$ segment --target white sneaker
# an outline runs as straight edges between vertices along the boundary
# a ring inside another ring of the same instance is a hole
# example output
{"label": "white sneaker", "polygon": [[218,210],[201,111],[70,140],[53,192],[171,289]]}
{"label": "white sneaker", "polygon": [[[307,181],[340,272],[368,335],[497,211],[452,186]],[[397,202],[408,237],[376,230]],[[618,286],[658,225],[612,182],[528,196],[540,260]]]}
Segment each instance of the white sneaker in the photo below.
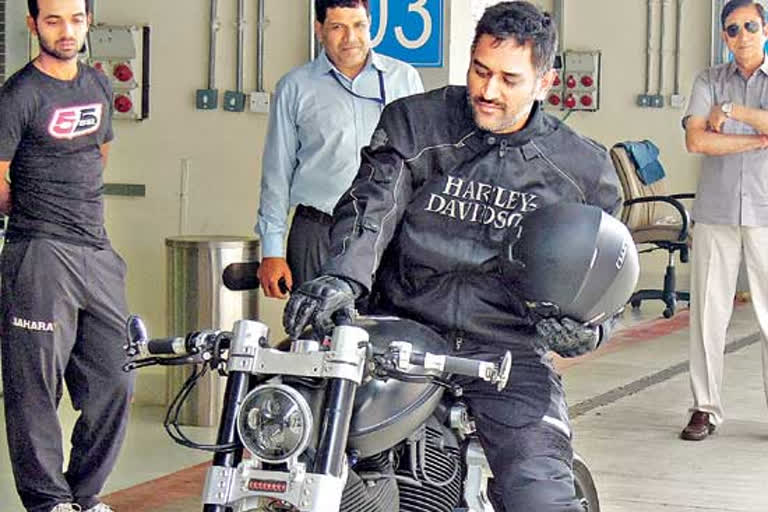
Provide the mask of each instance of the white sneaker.
{"label": "white sneaker", "polygon": [[70,503],[62,503],[55,506],[50,512],[83,512],[80,506],[76,504]]}
{"label": "white sneaker", "polygon": [[103,503],[99,503],[93,507],[86,510],[85,512],[115,512],[114,509],[107,505]]}

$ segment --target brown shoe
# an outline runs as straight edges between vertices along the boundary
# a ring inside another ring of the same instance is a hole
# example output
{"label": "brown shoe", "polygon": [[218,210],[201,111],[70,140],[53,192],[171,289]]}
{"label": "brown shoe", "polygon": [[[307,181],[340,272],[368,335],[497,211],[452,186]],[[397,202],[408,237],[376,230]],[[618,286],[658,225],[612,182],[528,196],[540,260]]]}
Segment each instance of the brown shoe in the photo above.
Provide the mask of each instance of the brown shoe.
{"label": "brown shoe", "polygon": [[692,415],[688,424],[682,431],[679,437],[684,440],[697,441],[703,440],[715,431],[715,425],[710,422],[709,418],[710,414],[702,411],[695,411]]}

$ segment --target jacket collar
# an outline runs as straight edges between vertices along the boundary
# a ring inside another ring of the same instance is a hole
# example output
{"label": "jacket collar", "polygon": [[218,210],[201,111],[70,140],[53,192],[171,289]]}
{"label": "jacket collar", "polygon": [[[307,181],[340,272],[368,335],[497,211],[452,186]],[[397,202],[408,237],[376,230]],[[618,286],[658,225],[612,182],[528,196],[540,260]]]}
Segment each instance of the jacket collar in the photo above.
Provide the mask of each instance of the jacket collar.
{"label": "jacket collar", "polygon": [[497,134],[481,129],[475,124],[471,106],[465,92],[460,111],[464,122],[462,124],[475,129],[475,134],[466,141],[469,146],[476,150],[486,149],[490,146],[504,145],[512,147],[525,146],[533,139],[546,133],[551,130],[551,126],[545,122],[545,115],[541,107],[541,102],[537,101],[534,104],[527,122],[523,128],[517,132],[506,134]]}

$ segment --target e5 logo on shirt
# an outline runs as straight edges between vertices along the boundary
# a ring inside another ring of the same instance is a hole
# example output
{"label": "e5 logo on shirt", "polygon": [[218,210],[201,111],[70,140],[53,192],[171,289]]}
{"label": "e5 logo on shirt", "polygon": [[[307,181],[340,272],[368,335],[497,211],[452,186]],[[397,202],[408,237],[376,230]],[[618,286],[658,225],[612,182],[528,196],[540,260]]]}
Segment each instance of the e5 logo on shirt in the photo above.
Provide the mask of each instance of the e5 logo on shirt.
{"label": "e5 logo on shirt", "polygon": [[92,105],[79,106],[57,109],[53,114],[48,130],[50,135],[58,139],[72,139],[92,133],[98,130],[100,126],[102,115],[102,104],[90,104]]}

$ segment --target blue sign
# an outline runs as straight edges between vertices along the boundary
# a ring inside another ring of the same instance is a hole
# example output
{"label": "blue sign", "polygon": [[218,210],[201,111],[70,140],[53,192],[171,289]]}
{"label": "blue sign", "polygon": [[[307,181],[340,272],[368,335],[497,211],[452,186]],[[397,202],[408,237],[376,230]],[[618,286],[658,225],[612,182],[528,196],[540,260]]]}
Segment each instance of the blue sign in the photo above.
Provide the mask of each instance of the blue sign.
{"label": "blue sign", "polygon": [[371,0],[370,5],[372,18],[371,35],[374,47],[377,52],[399,59],[419,67],[443,67],[443,0]]}

